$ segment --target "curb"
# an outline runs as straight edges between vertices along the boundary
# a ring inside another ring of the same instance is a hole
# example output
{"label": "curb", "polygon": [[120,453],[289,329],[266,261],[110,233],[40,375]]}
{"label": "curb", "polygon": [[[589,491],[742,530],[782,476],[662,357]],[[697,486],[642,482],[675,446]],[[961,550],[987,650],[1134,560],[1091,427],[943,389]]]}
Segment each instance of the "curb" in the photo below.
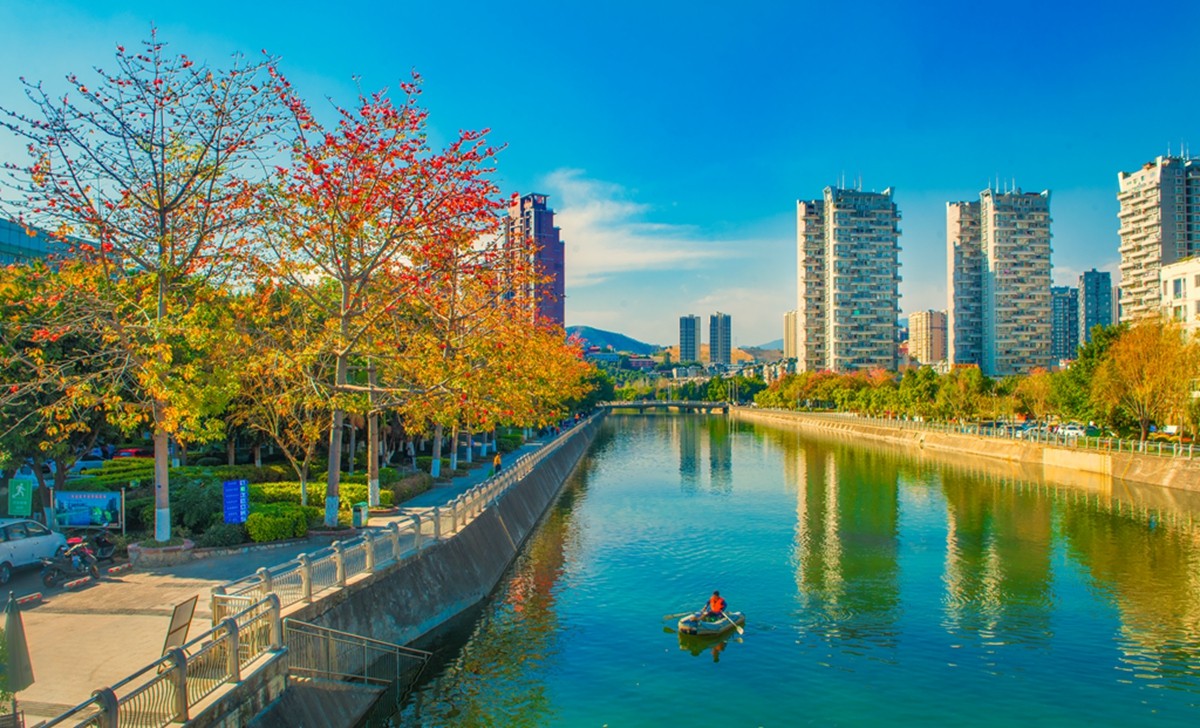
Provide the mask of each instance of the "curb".
{"label": "curb", "polygon": [[40,592],[35,592],[16,599],[16,604],[20,606],[25,606],[34,603],[40,603],[43,599],[43,594]]}
{"label": "curb", "polygon": [[128,562],[124,564],[107,568],[107,574],[113,575],[132,570],[133,566],[132,562]]}

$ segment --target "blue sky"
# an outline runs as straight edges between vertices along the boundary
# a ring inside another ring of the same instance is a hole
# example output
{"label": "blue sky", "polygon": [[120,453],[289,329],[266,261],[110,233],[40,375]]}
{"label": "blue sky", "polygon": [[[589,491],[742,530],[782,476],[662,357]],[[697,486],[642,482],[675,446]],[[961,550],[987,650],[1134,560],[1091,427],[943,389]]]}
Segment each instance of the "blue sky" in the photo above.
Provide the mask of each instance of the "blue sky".
{"label": "blue sky", "polygon": [[[310,99],[352,100],[357,76],[364,89],[393,88],[413,69],[421,72],[435,140],[459,129],[490,128],[489,142],[504,144],[496,179],[505,192],[547,192],[567,245],[567,322],[614,330],[654,343],[676,343],[680,314],[731,313],[734,345],[756,345],[782,336],[782,314],[796,305],[794,200],[818,198],[826,185],[860,181],[865,190],[893,187],[902,216],[901,309],[945,308],[945,201],[971,198],[996,178],[1030,191],[1052,190],[1055,281],[1070,282],[1091,266],[1117,271],[1116,175],[1188,142],[1200,151],[1200,103],[1193,38],[1200,25],[1200,4],[1189,0],[1106,3],[825,2],[821,3],[569,2],[363,2],[346,11],[315,2],[105,2],[101,0],[4,0],[0,5],[0,107],[21,106],[20,75],[60,85],[63,74],[109,63],[114,45],[144,40],[153,21],[174,50],[218,65],[234,51],[280,55],[282,69]],[[0,138],[0,160],[20,160],[21,150],[10,138]]]}

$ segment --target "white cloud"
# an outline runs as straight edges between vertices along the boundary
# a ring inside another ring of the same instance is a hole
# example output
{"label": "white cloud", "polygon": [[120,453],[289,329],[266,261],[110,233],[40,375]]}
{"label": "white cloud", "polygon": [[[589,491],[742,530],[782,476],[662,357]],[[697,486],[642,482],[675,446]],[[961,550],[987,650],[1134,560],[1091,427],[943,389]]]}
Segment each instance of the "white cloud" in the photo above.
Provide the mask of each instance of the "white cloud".
{"label": "white cloud", "polygon": [[651,211],[650,205],[629,200],[626,192],[620,185],[586,178],[581,170],[559,169],[543,178],[542,185],[554,200],[555,220],[567,245],[567,286],[576,288],[608,282],[615,273],[631,271],[696,269],[725,254],[728,244],[702,239],[693,227],[652,222],[639,219]]}

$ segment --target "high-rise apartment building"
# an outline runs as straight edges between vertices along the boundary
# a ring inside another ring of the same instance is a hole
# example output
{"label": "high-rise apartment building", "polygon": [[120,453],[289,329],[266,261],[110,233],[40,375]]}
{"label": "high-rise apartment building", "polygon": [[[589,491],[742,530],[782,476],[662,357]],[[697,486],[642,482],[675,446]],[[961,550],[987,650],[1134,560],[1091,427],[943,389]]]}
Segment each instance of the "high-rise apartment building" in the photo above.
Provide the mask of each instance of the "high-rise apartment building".
{"label": "high-rise apartment building", "polygon": [[710,350],[710,362],[728,367],[731,363],[731,319],[729,315],[719,312],[710,315],[710,336],[709,340]]}
{"label": "high-rise apartment building", "polygon": [[510,203],[505,228],[507,250],[519,252],[533,267],[542,281],[519,293],[529,299],[532,312],[540,319],[553,322],[562,327],[565,323],[565,252],[559,229],[554,224],[554,211],[547,207],[547,195],[534,193],[518,197],[515,193]]}
{"label": "high-rise apartment building", "polygon": [[935,364],[945,359],[947,355],[947,312],[932,310],[914,312],[909,315],[908,322],[909,333],[908,344],[909,356],[922,364]]}
{"label": "high-rise apartment building", "polygon": [[699,362],[701,347],[701,317],[696,315],[686,315],[680,317],[680,332],[679,336],[680,346],[679,363]]}
{"label": "high-rise apartment building", "polygon": [[797,355],[797,310],[785,312],[784,319],[783,354],[785,359],[795,359]]}
{"label": "high-rise apartment building", "polygon": [[889,187],[882,193],[827,187],[822,200],[797,202],[798,292],[798,363],[800,370],[828,369],[838,371],[868,368],[896,369],[896,332],[899,309],[899,214]]}
{"label": "high-rise apartment building", "polygon": [[1076,359],[1079,345],[1079,327],[1078,318],[1079,314],[1078,289],[1071,287],[1055,286],[1050,288],[1052,313],[1051,318],[1051,363]]}
{"label": "high-rise apartment building", "polygon": [[1079,277],[1078,290],[1078,317],[1079,331],[1077,339],[1080,347],[1091,341],[1092,329],[1096,326],[1110,326],[1113,322],[1113,289],[1110,272],[1093,269],[1084,273]]}
{"label": "high-rise apartment building", "polygon": [[818,371],[825,368],[825,250],[824,227],[824,200],[810,201],[797,201],[798,304],[796,314],[796,349],[797,371]]}
{"label": "high-rise apartment building", "polygon": [[949,364],[980,364],[982,360],[983,300],[983,280],[984,260],[980,234],[980,203],[969,201],[947,203],[947,356]]}
{"label": "high-rise apartment building", "polygon": [[[1026,373],[1036,367],[1047,367],[1051,363],[1050,236],[1049,192],[1023,193],[1019,189],[1002,192],[988,189],[981,193],[979,202],[949,203],[947,216],[948,262],[949,346],[952,364],[978,364],[988,377]],[[978,325],[978,350],[971,329]]]}
{"label": "high-rise apartment building", "polygon": [[1130,321],[1160,314],[1160,267],[1200,254],[1200,160],[1170,156],[1160,156],[1134,172],[1118,174],[1119,227],[1121,260],[1120,321]]}

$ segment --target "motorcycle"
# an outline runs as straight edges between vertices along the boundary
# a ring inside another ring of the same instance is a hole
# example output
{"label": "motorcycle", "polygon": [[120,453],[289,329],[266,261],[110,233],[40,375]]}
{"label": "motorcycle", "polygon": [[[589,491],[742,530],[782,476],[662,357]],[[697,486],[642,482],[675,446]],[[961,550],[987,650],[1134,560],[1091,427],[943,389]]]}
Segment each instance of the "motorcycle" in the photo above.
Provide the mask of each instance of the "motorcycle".
{"label": "motorcycle", "polygon": [[[90,532],[84,537],[83,541],[87,547],[89,552],[93,555],[97,562],[113,562],[116,550],[116,544],[109,538],[109,534],[106,529],[102,529],[97,532],[92,533]],[[72,541],[69,538],[68,543]]]}
{"label": "motorcycle", "polygon": [[42,581],[45,588],[53,588],[61,583],[87,575],[97,580],[101,577],[95,556],[88,549],[86,543],[81,540],[76,543],[70,545],[52,558],[43,558]]}

